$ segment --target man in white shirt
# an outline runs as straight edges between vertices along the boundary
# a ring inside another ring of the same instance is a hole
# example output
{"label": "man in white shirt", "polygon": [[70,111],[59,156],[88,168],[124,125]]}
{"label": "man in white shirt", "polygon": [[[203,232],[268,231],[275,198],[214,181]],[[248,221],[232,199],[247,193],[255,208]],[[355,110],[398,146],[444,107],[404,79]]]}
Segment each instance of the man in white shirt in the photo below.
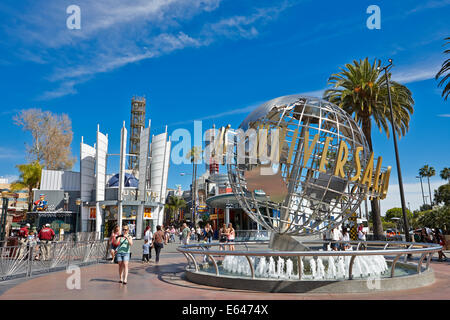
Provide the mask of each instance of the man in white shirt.
{"label": "man in white shirt", "polygon": [[342,236],[340,230],[336,227],[334,227],[331,232],[331,238],[332,242],[331,247],[334,251],[338,251],[339,246],[340,245],[335,242],[341,240]]}

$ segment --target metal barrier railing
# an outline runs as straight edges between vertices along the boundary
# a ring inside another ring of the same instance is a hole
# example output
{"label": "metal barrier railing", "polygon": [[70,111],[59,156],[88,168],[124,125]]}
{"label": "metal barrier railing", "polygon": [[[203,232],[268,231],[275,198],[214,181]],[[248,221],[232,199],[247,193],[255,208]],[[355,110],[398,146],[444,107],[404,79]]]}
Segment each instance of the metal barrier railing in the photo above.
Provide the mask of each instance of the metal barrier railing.
{"label": "metal barrier railing", "polygon": [[[341,244],[349,244],[357,250],[341,251],[326,251],[322,250],[300,251],[290,251],[256,250],[250,251],[249,246],[255,246],[268,245],[268,241],[263,242],[238,242],[222,244],[210,243],[184,245],[177,248],[179,252],[183,253],[188,263],[188,268],[191,268],[192,262],[194,272],[199,272],[199,263],[195,260],[195,255],[208,258],[214,267],[216,276],[220,276],[218,258],[223,258],[227,256],[243,256],[247,259],[250,269],[252,278],[255,279],[255,267],[251,257],[288,257],[297,258],[297,265],[298,279],[302,279],[302,257],[319,257],[329,256],[334,257],[338,256],[351,257],[350,260],[348,276],[349,280],[353,279],[352,271],[356,256],[380,255],[386,257],[393,257],[391,264],[391,272],[390,277],[394,277],[396,264],[403,255],[406,263],[408,255],[421,254],[420,258],[417,263],[416,267],[417,273],[421,273],[429,268],[432,255],[442,249],[441,245],[430,243],[419,243],[386,241],[334,241],[334,243]],[[331,244],[329,241],[313,240],[302,242],[305,246],[310,245],[318,247]],[[231,246],[238,247],[245,247],[245,251],[233,250],[234,251],[225,250]],[[427,257],[427,262],[424,270],[422,267],[423,262]],[[212,250],[213,247],[218,247],[220,250]],[[359,249],[364,247],[364,251]]]}
{"label": "metal barrier railing", "polygon": [[107,258],[108,240],[94,240],[92,241],[58,241],[47,242],[43,241],[31,244],[27,243],[23,243],[16,246],[4,246],[0,247],[0,280],[4,280],[16,277],[28,277],[38,273],[53,271],[72,265],[82,265],[96,263]]}

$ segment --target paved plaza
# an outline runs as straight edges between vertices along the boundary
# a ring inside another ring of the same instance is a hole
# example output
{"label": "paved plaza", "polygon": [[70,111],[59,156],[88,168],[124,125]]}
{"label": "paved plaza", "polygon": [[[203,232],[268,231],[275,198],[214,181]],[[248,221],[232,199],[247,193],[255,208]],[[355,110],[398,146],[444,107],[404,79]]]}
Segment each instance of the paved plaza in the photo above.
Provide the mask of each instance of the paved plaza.
{"label": "paved plaza", "polygon": [[199,285],[186,281],[183,276],[186,263],[184,256],[175,250],[179,243],[166,245],[161,254],[161,260],[157,266],[154,262],[154,255],[150,264],[144,264],[140,263],[141,253],[141,241],[135,242],[127,285],[118,284],[118,268],[116,264],[102,263],[81,268],[81,289],[68,289],[66,283],[69,276],[65,271],[49,273],[29,279],[24,278],[0,282],[0,300],[21,300],[36,299],[40,300],[53,299],[100,299],[111,300],[134,299],[167,300],[272,300],[281,299],[285,300],[334,299],[345,299],[354,300],[359,299],[393,300],[398,299],[407,300],[424,299],[437,300],[450,298],[450,262],[437,262],[437,255],[434,256],[431,265],[435,273],[436,282],[429,286],[412,290],[357,294],[307,294],[267,293],[218,288]]}

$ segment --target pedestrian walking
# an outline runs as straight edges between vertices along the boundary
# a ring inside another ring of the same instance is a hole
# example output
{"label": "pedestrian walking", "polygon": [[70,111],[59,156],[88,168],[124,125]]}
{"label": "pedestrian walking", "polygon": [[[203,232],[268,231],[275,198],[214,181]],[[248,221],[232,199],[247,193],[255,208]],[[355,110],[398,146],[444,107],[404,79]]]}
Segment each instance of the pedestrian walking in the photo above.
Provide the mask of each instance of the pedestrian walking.
{"label": "pedestrian walking", "polygon": [[435,242],[441,246],[442,246],[442,249],[438,252],[439,258],[438,258],[440,262],[448,260],[447,259],[447,258],[443,251],[446,247],[445,237],[443,235],[438,229],[435,229],[434,232],[434,236]]}
{"label": "pedestrian walking", "polygon": [[341,240],[341,233],[337,227],[334,227],[331,232],[331,239],[332,241],[331,246],[332,250],[337,251],[339,250],[339,244],[336,242]]}
{"label": "pedestrian walking", "polygon": [[214,232],[212,228],[209,223],[207,223],[204,229],[205,238],[207,243],[211,243],[213,238]]}
{"label": "pedestrian walking", "polygon": [[119,283],[127,284],[128,270],[128,265],[130,258],[131,247],[133,243],[132,238],[129,233],[129,227],[124,225],[123,230],[123,234],[117,236],[115,241],[116,249],[116,258],[119,265],[119,279],[120,277]]}
{"label": "pedestrian walking", "polygon": [[145,241],[143,245],[143,255],[142,262],[150,262],[149,259],[150,246],[148,242],[148,240],[143,240]]}
{"label": "pedestrian walking", "polygon": [[227,233],[227,242],[230,243],[229,248],[230,251],[234,251],[235,249],[234,245],[235,237],[235,231],[231,223],[228,224]]}
{"label": "pedestrian walking", "polygon": [[[228,241],[228,230],[225,223],[224,223],[220,229],[219,232],[219,243],[224,244]],[[224,250],[225,249],[223,245],[222,244],[219,248],[220,250]]]}
{"label": "pedestrian walking", "polygon": [[116,242],[116,237],[119,235],[120,229],[118,225],[115,225],[115,226],[112,231],[112,233],[109,240],[110,249],[111,259],[111,263],[115,262],[114,261],[117,247],[115,244]]}
{"label": "pedestrian walking", "polygon": [[167,244],[166,238],[164,233],[162,230],[161,226],[158,225],[157,227],[157,231],[155,233],[153,237],[153,245],[155,249],[156,258],[155,259],[155,263],[159,263],[159,258],[161,249],[164,247],[164,244]]}
{"label": "pedestrian walking", "polygon": [[19,250],[18,258],[19,260],[23,258],[24,258],[28,243],[28,238],[30,225],[28,222],[24,227],[20,228],[18,235],[18,242],[20,247]]}
{"label": "pedestrian walking", "polygon": [[55,232],[51,227],[50,229],[50,224],[47,223],[40,231],[38,235],[40,242],[41,253],[41,257],[44,261],[49,259],[51,254],[51,244],[55,236]]}
{"label": "pedestrian walking", "polygon": [[152,257],[153,239],[152,241],[153,235],[153,234],[150,226],[147,226],[144,232],[144,241],[147,241],[149,245],[149,259],[153,258]]}
{"label": "pedestrian walking", "polygon": [[343,230],[342,237],[342,241],[344,241],[344,242],[341,246],[342,251],[345,251],[350,249],[350,237],[347,228],[344,227]]}
{"label": "pedestrian walking", "polygon": [[188,245],[190,240],[191,232],[189,228],[186,223],[183,223],[182,230],[181,229],[182,235],[182,241],[183,245]]}

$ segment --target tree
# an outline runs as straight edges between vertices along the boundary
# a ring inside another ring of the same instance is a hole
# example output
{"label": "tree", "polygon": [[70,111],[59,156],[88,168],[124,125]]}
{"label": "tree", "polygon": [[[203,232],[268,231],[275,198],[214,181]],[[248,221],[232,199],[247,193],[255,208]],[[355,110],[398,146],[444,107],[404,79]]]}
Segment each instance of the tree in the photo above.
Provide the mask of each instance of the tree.
{"label": "tree", "polygon": [[186,202],[183,198],[176,196],[171,196],[168,200],[168,204],[167,202],[166,207],[171,213],[171,220],[174,220],[174,214],[176,214],[178,218],[179,216],[179,210],[186,207]]}
{"label": "tree", "polygon": [[[345,68],[341,68],[341,72],[332,75],[328,80],[328,84],[333,86],[331,89],[327,89],[324,93],[324,98],[329,101],[337,105],[353,116],[361,127],[369,145],[370,151],[373,151],[371,133],[373,121],[380,131],[385,131],[389,139],[390,132],[388,124],[390,117],[390,109],[388,101],[388,96],[386,76],[377,69],[380,65],[380,61],[376,61],[371,65],[367,58],[359,61],[353,61],[353,64],[346,64]],[[412,95],[409,89],[403,85],[394,81],[390,81],[390,87],[396,133],[400,135],[405,135],[409,127],[410,114],[414,113]],[[371,207],[374,214],[373,224],[375,237],[380,238],[383,236],[383,230],[379,205],[377,199],[371,200]],[[390,79],[391,75],[389,72],[388,76]]]}
{"label": "tree", "polygon": [[195,213],[196,211],[196,193],[197,195],[196,187],[197,165],[198,161],[202,159],[202,151],[201,147],[195,146],[193,146],[186,156],[186,158],[190,160],[193,166],[192,181],[192,192],[191,196],[192,200],[192,216],[195,226],[197,223],[197,217]]}
{"label": "tree", "polygon": [[11,184],[11,190],[16,191],[24,189],[28,189],[28,211],[32,211],[33,201],[33,188],[38,188],[40,183],[42,167],[37,160],[29,164],[16,165],[16,166],[20,172],[20,180],[16,181]]}
{"label": "tree", "polygon": [[419,222],[422,226],[430,228],[437,228],[443,230],[444,234],[450,234],[450,206],[445,206],[438,209],[428,212],[424,214],[419,218]]}
{"label": "tree", "polygon": [[15,124],[22,127],[24,131],[29,131],[33,138],[33,143],[26,146],[28,157],[30,161],[38,161],[44,168],[54,170],[62,170],[72,168],[75,160],[71,155],[71,151],[70,147],[73,136],[70,118],[65,114],[60,115],[38,109],[29,109],[23,110],[13,118]]}
{"label": "tree", "polygon": [[[447,81],[447,83],[444,88],[442,94],[442,96],[446,101],[450,92],[450,81],[448,81],[450,78],[450,59],[447,59],[442,65],[441,69],[439,71],[436,75],[435,77],[436,81],[439,77],[443,76],[438,85],[438,87],[439,87],[443,86]],[[444,39],[447,40],[446,45],[450,43],[450,37],[448,37]],[[444,51],[445,55],[450,53],[450,49],[448,49]]]}
{"label": "tree", "polygon": [[442,203],[446,206],[450,206],[450,182],[449,184],[445,184],[440,186],[437,191],[436,189],[435,191],[435,203],[437,204]]}
{"label": "tree", "polygon": [[427,211],[432,209],[432,206],[428,204],[423,204],[425,205],[420,206],[419,211],[424,212],[422,211]]}
{"label": "tree", "polygon": [[440,172],[440,177],[444,180],[448,180],[448,183],[450,183],[450,168],[447,167],[443,168]]}
{"label": "tree", "polygon": [[422,177],[427,177],[429,190],[430,201],[430,205],[433,205],[433,200],[431,195],[431,191],[430,182],[429,178],[435,175],[435,173],[436,173],[434,168],[427,165],[424,165],[423,167],[419,169],[419,175]]}
{"label": "tree", "polygon": [[[390,222],[394,222],[399,229],[403,229],[404,231],[404,226],[402,208],[395,207],[397,208],[392,208],[386,211],[385,217],[385,221]],[[413,216],[412,212],[408,209],[406,209],[407,218],[408,222],[408,225],[412,225]],[[392,219],[394,218],[400,218],[398,219]]]}

